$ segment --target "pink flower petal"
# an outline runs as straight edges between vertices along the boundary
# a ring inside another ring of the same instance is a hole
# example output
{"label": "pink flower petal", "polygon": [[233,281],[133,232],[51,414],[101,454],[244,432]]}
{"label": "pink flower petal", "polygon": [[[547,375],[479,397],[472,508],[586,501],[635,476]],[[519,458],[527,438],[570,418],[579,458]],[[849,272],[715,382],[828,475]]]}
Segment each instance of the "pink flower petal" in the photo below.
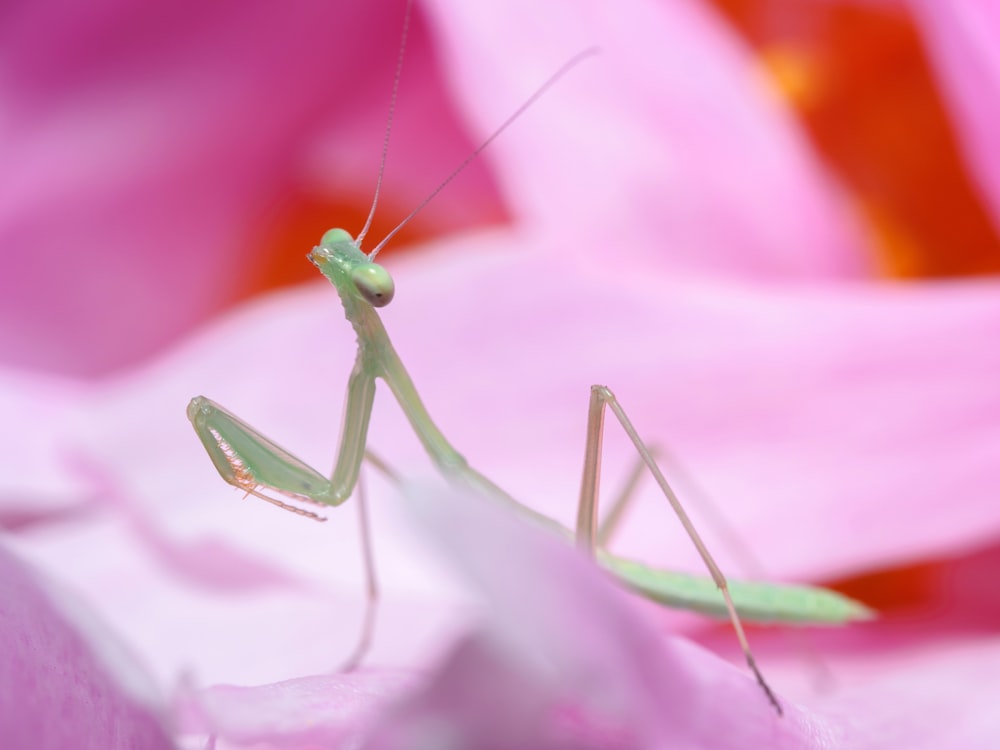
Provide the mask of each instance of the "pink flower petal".
{"label": "pink flower petal", "polygon": [[[2,32],[4,113],[0,126],[0,237],[5,271],[0,280],[0,346],[5,362],[92,376],[147,356],[234,300],[254,276],[263,232],[269,232],[290,194],[367,200],[373,189],[403,15],[402,3],[359,6],[349,2],[309,1],[293,9],[225,3],[208,12],[195,3],[150,3],[139,9],[111,0],[72,9],[53,1],[15,4],[5,9]],[[397,116],[398,132],[386,188],[409,208],[426,195],[444,172],[472,149],[442,93],[419,10],[413,21],[405,81],[411,96],[401,96]],[[496,214],[496,201],[482,165],[475,165],[463,187],[427,209],[445,225],[454,226],[464,214]]]}
{"label": "pink flower petal", "polygon": [[458,646],[429,686],[379,732],[371,747],[404,747],[446,741],[455,747],[664,747],[697,739],[714,747],[736,746],[763,731],[774,747],[796,747],[801,721],[794,711],[781,723],[752,678],[735,676],[728,667],[705,654],[691,652],[653,633],[625,604],[625,595],[576,551],[540,529],[534,529],[485,497],[474,493],[440,490],[423,498],[411,496],[410,503],[424,518],[432,545],[446,553],[454,567],[485,594],[488,606],[482,630],[472,639]]}
{"label": "pink flower petal", "polygon": [[[109,2],[82,15],[53,13],[44,5],[21,6],[7,18],[8,110],[0,142],[6,168],[0,191],[5,197],[0,233],[8,258],[0,314],[11,322],[2,341],[6,361],[72,372],[95,374],[149,354],[228,302],[254,272],[260,239],[287,193],[355,195],[370,192],[381,134],[401,7],[374,14],[345,4],[320,3],[286,12],[189,14],[181,7],[135,15]],[[867,268],[858,233],[842,200],[791,120],[761,81],[751,57],[713,16],[688,3],[615,9],[552,6],[546,23],[528,3],[493,11],[428,4],[439,45],[468,79],[462,104],[489,133],[564,56],[598,42],[606,51],[558,87],[495,147],[508,175],[508,198],[568,240],[578,225],[589,240],[652,262],[727,273],[800,277],[853,276]],[[385,195],[410,208],[472,147],[459,133],[440,86],[419,11],[413,24]],[[463,189],[448,192],[425,211],[445,225],[462,215],[497,212],[485,171],[477,161],[463,177]],[[301,44],[305,28],[350,29],[333,44]],[[510,57],[506,29],[516,30],[520,54]]]}
{"label": "pink flower petal", "polygon": [[487,6],[435,0],[427,2],[462,100],[485,137],[536,86],[573,54],[597,44],[602,52],[571,72],[491,147],[491,158],[521,222],[544,225],[567,256],[586,257],[597,247],[628,274],[650,265],[756,278],[848,278],[869,272],[870,263],[852,213],[791,114],[767,84],[755,56],[707,5],[689,0],[668,3],[634,2],[622,7],[599,2],[549,3],[542,8],[528,0]]}
{"label": "pink flower petal", "polygon": [[208,734],[237,744],[272,743],[278,747],[343,747],[356,743],[364,733],[371,731],[371,724],[391,698],[410,688],[414,681],[412,674],[395,671],[367,671],[357,673],[305,677],[265,686],[251,688],[221,685],[198,691],[187,691],[178,702],[181,734]]}
{"label": "pink flower petal", "polygon": [[[93,603],[133,651],[141,653],[158,683],[167,687],[188,676],[199,684],[229,683],[254,685],[282,681],[339,667],[354,647],[360,634],[364,597],[354,522],[349,513],[339,524],[312,525],[258,502],[239,505],[236,497],[223,495],[205,515],[179,508],[170,526],[172,536],[198,538],[209,527],[246,555],[251,552],[287,575],[302,577],[307,585],[221,587],[213,577],[197,580],[192,569],[183,578],[128,528],[109,517],[54,528],[30,528],[11,541],[38,566],[59,571],[62,579]],[[376,547],[382,594],[375,643],[366,664],[402,667],[423,666],[468,620],[468,597],[456,594],[422,553],[392,528],[391,519],[376,511]]]}
{"label": "pink flower petal", "polygon": [[174,747],[165,729],[162,714],[145,675],[109,634],[103,631],[80,604],[50,584],[43,586],[34,573],[4,549],[0,547],[0,639],[5,644],[0,653],[0,737],[5,748],[31,748],[35,750],[63,750],[67,748],[100,748],[104,750],[167,750]]}
{"label": "pink flower petal", "polygon": [[849,681],[832,694],[811,696],[798,703],[783,698],[784,717],[776,717],[751,679],[679,640],[653,634],[605,577],[567,545],[521,522],[483,497],[441,490],[431,495],[409,497],[408,505],[419,510],[431,541],[485,596],[488,608],[477,631],[459,643],[423,687],[417,687],[394,707],[385,703],[386,692],[399,694],[400,681],[377,674],[332,678],[304,678],[293,683],[250,689],[212,688],[198,698],[224,727],[218,737],[240,743],[271,742],[275,748],[292,748],[308,741],[321,748],[356,746],[358,731],[372,731],[363,747],[564,748],[744,747],[807,748],[986,748],[995,738],[998,726],[993,709],[998,693],[994,672],[1000,650],[989,641],[971,641],[918,651],[906,662],[883,666],[866,679]]}
{"label": "pink flower petal", "polygon": [[[705,654],[672,639],[657,638],[622,604],[621,595],[569,550],[539,532],[529,533],[508,514],[475,502],[476,497],[444,495],[422,509],[430,516],[433,544],[453,556],[453,564],[487,593],[491,608],[478,642],[460,647],[432,685],[403,711],[401,724],[384,731],[392,739],[379,747],[407,746],[405,741],[443,735],[463,747],[757,747],[946,748],[989,747],[1000,725],[992,708],[1000,693],[993,671],[1000,662],[1000,648],[988,637],[914,651],[905,662],[885,660],[879,669],[871,665],[868,678],[843,684],[831,696],[812,696],[798,704],[784,699],[785,718],[779,720],[760,710],[763,701],[750,677],[734,675]],[[577,722],[544,724],[545,707],[554,705],[545,688],[561,690],[564,705],[601,706],[606,710],[596,729],[586,723],[587,711],[571,713]]]}
{"label": "pink flower petal", "polygon": [[798,747],[811,722],[791,705],[785,721],[779,721],[754,682],[709,655],[655,635],[630,610],[622,593],[569,546],[521,522],[483,497],[447,490],[423,497],[412,495],[405,502],[421,511],[430,542],[485,595],[489,607],[483,626],[453,649],[426,686],[416,688],[395,707],[385,705],[384,699],[406,685],[405,678],[377,673],[325,678],[317,677],[253,689],[213,688],[196,696],[193,711],[203,719],[187,723],[237,743],[270,742],[282,749],[311,742],[322,748],[353,745],[361,725],[371,734],[364,747],[661,747],[670,742],[729,738],[718,747],[736,747],[761,732],[778,747]]}
{"label": "pink flower petal", "polygon": [[128,523],[136,537],[142,540],[148,552],[155,556],[175,575],[182,577],[193,585],[223,592],[275,588],[293,588],[305,585],[304,581],[297,579],[271,564],[230,546],[226,541],[214,538],[203,538],[180,543],[163,533],[162,529],[148,517],[139,503],[134,502],[134,495],[116,483],[109,471],[81,455],[72,455],[65,458],[70,467],[92,484],[98,503],[105,505]]}
{"label": "pink flower petal", "polygon": [[0,471],[0,526],[11,528],[30,522],[81,510],[85,504],[86,493],[78,478],[70,475],[59,457],[67,430],[78,418],[91,389],[85,385],[68,379],[12,370],[0,370],[0,414],[4,415],[5,429],[0,433],[5,459],[4,470]]}

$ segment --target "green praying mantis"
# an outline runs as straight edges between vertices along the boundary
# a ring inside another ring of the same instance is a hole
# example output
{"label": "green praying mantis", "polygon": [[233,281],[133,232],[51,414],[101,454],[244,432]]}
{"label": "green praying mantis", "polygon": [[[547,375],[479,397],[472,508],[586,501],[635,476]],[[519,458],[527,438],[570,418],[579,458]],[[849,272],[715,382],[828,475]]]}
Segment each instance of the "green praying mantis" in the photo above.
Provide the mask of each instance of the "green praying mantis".
{"label": "green praying mantis", "polygon": [[[219,474],[229,484],[284,509],[317,520],[326,520],[299,504],[334,508],[348,501],[357,487],[368,600],[361,637],[345,669],[358,665],[372,640],[377,593],[360,470],[365,459],[394,479],[395,474],[366,448],[377,379],[389,387],[431,460],[447,479],[468,485],[577,545],[624,585],[644,597],[667,606],[691,610],[730,620],[750,670],[780,716],[782,706],[754,661],[742,622],[836,625],[869,618],[874,614],[866,606],[834,592],[815,587],[726,580],[656,461],[612,391],[601,384],[591,388],[576,528],[575,532],[519,502],[469,464],[435,424],[391,342],[377,311],[393,300],[394,282],[388,271],[373,260],[392,236],[560,77],[594,50],[579,53],[555,73],[368,255],[360,249],[377,206],[403,55],[401,46],[375,195],[367,222],[356,240],[344,229],[329,229],[307,257],[334,286],[357,338],[357,354],[348,384],[336,463],[328,478],[210,399],[200,396],[191,399],[186,413]],[[639,454],[633,479],[647,467],[693,543],[711,576],[699,577],[656,568],[607,551],[606,546],[636,483],[632,480],[602,522],[598,520],[598,497],[605,415],[609,408]],[[409,16],[409,3],[403,33],[404,47]]]}

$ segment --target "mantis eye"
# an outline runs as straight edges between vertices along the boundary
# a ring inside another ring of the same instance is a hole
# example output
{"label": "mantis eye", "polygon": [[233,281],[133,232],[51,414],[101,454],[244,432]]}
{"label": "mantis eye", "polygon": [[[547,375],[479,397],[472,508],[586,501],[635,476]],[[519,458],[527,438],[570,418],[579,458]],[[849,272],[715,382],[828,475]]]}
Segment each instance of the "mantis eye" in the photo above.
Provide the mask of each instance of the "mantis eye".
{"label": "mantis eye", "polygon": [[376,263],[368,263],[357,267],[352,272],[352,279],[358,291],[365,300],[375,307],[381,307],[387,305],[392,299],[394,295],[394,282],[386,269]]}

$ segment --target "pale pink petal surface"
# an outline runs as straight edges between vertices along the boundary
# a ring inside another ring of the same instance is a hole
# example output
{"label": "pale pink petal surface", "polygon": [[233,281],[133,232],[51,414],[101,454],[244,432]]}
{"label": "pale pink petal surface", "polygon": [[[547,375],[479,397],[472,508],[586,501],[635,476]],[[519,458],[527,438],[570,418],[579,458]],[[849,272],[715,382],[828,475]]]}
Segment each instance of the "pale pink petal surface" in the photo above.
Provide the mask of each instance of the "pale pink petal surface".
{"label": "pale pink petal surface", "polygon": [[986,639],[965,639],[931,650],[912,649],[905,659],[886,660],[881,669],[831,695],[813,692],[797,701],[782,696],[783,717],[776,715],[752,679],[684,641],[656,634],[606,578],[568,546],[516,519],[487,499],[448,490],[425,491],[407,496],[405,506],[418,515],[429,541],[485,597],[481,623],[472,634],[458,642],[422,684],[411,676],[376,671],[354,675],[305,678],[257,688],[214,687],[188,697],[188,732],[212,732],[238,749],[264,741],[269,748],[354,747],[368,734],[364,747],[561,748],[757,747],[881,749],[898,748],[988,748],[1000,726],[992,708],[1000,694],[993,672],[1000,661],[1000,648]]}
{"label": "pale pink petal surface", "polygon": [[367,669],[361,672],[331,675],[316,675],[258,687],[219,685],[197,691],[185,690],[178,700],[179,732],[183,735],[213,735],[236,746],[266,743],[279,748],[350,746],[371,730],[390,702],[404,694],[419,682],[415,674],[401,671]]}
{"label": "pale pink petal surface", "polygon": [[0,639],[4,644],[0,652],[0,738],[5,749],[60,750],[71,747],[80,750],[168,750],[173,746],[156,691],[143,671],[79,601],[52,584],[44,582],[27,566],[0,546]]}

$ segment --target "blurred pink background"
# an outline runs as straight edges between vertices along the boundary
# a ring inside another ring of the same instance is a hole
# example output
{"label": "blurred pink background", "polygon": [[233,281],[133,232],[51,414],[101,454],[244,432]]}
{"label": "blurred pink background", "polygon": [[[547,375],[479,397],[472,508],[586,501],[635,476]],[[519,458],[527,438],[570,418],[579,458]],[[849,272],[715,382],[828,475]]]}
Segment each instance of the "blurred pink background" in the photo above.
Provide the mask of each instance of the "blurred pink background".
{"label": "blurred pink background", "polygon": [[[648,0],[613,9],[601,2],[476,4],[423,0],[414,9],[380,208],[366,247],[371,248],[569,56],[594,43],[603,49],[542,98],[380,255],[398,282],[385,324],[436,420],[474,465],[535,507],[571,523],[589,384],[615,388],[644,436],[678,454],[760,558],[768,578],[828,584],[881,610],[879,623],[809,637],[849,696],[850,717],[877,727],[928,705],[945,706],[976,742],[996,739],[983,705],[998,686],[968,670],[993,668],[1000,607],[992,582],[1000,543],[1000,346],[1000,57],[1000,14],[989,1]],[[215,683],[261,685],[328,672],[353,641],[362,604],[353,513],[336,511],[322,528],[237,496],[218,480],[183,415],[187,399],[204,392],[327,472],[355,342],[334,296],[303,256],[330,226],[360,230],[372,198],[404,3],[304,2],[290,9],[231,3],[9,2],[0,13],[0,438],[0,515],[6,545],[35,569],[64,581],[103,620],[164,695]],[[472,621],[473,598],[415,541],[394,489],[374,481],[373,494],[386,601],[372,661],[383,668],[430,670]],[[655,564],[699,571],[690,546],[654,490],[644,490],[616,545]],[[821,726],[840,727],[841,715],[815,693],[787,629],[751,631],[781,685]],[[371,440],[407,477],[429,473],[425,456],[381,388]],[[683,633],[731,658],[730,631],[631,604],[651,633]],[[626,470],[633,454],[610,424],[606,463],[609,486]],[[39,684],[60,699],[63,674],[39,669]],[[709,540],[728,570],[740,566],[718,537]],[[641,686],[630,662],[620,676],[626,691]],[[587,618],[587,600],[558,614]],[[902,699],[895,686],[925,674]]]}

